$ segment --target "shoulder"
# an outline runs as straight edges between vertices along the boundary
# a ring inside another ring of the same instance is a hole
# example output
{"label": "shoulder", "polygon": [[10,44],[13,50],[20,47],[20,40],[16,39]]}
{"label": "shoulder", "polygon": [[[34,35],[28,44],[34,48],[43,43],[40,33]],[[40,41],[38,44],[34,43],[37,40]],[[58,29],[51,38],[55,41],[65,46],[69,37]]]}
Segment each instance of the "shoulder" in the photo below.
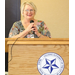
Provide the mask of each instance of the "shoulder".
{"label": "shoulder", "polygon": [[21,20],[14,22],[15,26],[17,23],[18,25],[22,24]]}
{"label": "shoulder", "polygon": [[37,20],[37,25],[43,25],[41,26],[45,25],[45,22],[41,20]]}
{"label": "shoulder", "polygon": [[17,21],[15,22],[14,22],[12,27],[15,28],[21,28],[19,27],[23,24],[22,23],[21,21]]}
{"label": "shoulder", "polygon": [[45,21],[39,20],[36,21],[40,23],[44,22]]}

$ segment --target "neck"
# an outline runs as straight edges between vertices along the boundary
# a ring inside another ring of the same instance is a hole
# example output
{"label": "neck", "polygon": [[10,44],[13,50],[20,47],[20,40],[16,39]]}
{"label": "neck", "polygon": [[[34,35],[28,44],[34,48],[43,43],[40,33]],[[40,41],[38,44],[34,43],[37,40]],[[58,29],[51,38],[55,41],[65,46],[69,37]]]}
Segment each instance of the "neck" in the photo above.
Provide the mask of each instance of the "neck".
{"label": "neck", "polygon": [[34,18],[32,19],[24,19],[26,18],[23,19],[24,23],[30,23],[30,20],[36,20]]}

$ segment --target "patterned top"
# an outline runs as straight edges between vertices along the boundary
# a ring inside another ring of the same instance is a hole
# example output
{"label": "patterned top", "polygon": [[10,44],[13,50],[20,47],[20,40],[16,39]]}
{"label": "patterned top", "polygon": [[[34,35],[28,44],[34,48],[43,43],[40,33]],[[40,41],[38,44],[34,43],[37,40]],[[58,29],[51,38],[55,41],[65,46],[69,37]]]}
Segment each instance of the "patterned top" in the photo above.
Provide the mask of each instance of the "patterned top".
{"label": "patterned top", "polygon": [[[15,22],[12,27],[9,34],[9,38],[10,38],[15,35],[16,35],[25,30],[24,26],[22,24],[21,20],[16,22]],[[43,21],[38,20],[36,27],[37,27],[39,33],[40,33],[45,36],[49,36],[47,37],[51,38],[51,35],[46,25]],[[28,38],[27,37],[28,34],[32,34],[33,31],[31,31],[31,32],[27,34],[24,38]],[[35,34],[34,34],[34,38],[40,38]]]}

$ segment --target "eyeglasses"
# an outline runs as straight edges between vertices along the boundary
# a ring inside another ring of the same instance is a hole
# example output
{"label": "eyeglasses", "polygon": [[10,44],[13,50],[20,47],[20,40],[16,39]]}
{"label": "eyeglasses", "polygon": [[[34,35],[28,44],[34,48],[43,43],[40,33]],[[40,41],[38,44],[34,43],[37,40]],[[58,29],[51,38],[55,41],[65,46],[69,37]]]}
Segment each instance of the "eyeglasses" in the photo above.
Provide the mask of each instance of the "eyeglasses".
{"label": "eyeglasses", "polygon": [[25,10],[25,12],[30,12],[28,11],[32,12],[35,11],[33,9],[27,10],[29,9]]}

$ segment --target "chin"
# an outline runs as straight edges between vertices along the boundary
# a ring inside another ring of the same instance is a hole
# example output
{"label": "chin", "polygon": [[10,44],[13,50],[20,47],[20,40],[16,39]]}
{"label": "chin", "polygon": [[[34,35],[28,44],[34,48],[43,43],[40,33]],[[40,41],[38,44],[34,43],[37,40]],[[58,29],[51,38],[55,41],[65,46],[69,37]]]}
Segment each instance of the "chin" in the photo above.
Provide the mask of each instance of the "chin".
{"label": "chin", "polygon": [[28,19],[32,19],[34,17],[30,16],[32,17],[27,17]]}

